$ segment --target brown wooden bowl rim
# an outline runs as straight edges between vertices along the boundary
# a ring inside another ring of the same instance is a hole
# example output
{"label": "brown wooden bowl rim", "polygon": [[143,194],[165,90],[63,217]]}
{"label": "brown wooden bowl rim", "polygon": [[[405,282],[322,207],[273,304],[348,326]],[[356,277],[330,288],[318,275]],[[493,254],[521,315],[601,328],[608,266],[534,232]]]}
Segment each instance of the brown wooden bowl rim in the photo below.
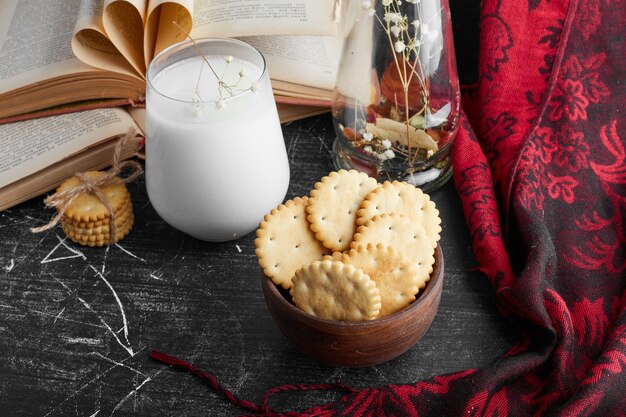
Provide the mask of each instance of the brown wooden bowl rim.
{"label": "brown wooden bowl rim", "polygon": [[363,321],[344,321],[324,319],[308,314],[297,307],[283,296],[278,287],[271,279],[263,274],[263,285],[267,286],[272,296],[276,299],[292,313],[312,322],[322,323],[326,325],[336,326],[348,328],[365,328],[371,326],[379,326],[401,318],[404,316],[409,315],[429,298],[433,295],[438,282],[443,279],[444,265],[443,253],[439,243],[434,252],[435,261],[430,279],[417,299],[411,303],[411,305],[383,318]]}

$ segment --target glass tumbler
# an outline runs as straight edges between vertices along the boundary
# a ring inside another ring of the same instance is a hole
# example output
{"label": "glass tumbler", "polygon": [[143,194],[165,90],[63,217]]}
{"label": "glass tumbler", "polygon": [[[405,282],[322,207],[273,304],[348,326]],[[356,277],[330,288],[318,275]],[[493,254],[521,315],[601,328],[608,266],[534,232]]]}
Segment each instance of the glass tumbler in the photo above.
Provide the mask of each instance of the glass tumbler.
{"label": "glass tumbler", "polygon": [[241,41],[230,39],[200,39],[176,44],[159,53],[150,64],[147,71],[146,120],[146,185],[149,198],[155,210],[170,225],[196,238],[208,241],[225,241],[235,239],[256,229],[264,215],[283,201],[289,184],[290,172],[284,140],[264,58],[259,51]]}

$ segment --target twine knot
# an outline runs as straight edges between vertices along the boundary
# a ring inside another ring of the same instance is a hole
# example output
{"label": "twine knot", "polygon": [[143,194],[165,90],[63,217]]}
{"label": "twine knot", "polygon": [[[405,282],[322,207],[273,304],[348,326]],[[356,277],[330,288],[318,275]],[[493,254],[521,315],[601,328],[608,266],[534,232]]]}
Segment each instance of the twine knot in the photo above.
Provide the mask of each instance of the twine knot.
{"label": "twine knot", "polygon": [[[109,227],[110,242],[114,244],[117,240],[116,220],[114,209],[102,191],[104,187],[121,183],[127,183],[135,180],[142,172],[142,166],[137,162],[132,160],[120,161],[122,148],[125,143],[136,135],[136,130],[132,127],[124,136],[119,139],[115,146],[112,166],[104,175],[98,176],[92,176],[88,175],[84,172],[78,172],[73,175],[79,180],[77,185],[66,190],[47,196],[44,200],[46,207],[52,208],[56,208],[57,213],[47,224],[29,229],[33,233],[38,233],[53,228],[63,217],[67,210],[77,197],[84,193],[89,193],[97,197],[106,208],[110,216]],[[131,174],[123,178],[119,176],[120,172],[127,168],[131,169]]]}

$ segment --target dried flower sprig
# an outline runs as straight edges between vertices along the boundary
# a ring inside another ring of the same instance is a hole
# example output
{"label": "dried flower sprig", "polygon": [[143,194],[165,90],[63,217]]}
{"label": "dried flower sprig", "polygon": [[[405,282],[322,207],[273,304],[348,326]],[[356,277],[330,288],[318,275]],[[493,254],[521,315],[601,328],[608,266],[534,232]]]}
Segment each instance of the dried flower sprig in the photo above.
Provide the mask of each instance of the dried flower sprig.
{"label": "dried flower sprig", "polygon": [[[420,50],[424,43],[429,42],[438,36],[438,31],[431,29],[428,22],[420,22],[419,18],[409,20],[409,16],[403,12],[402,0],[382,0],[383,17],[378,15],[371,0],[362,0],[361,5],[369,15],[374,17],[385,33],[390,47],[393,52],[393,65],[402,93],[395,97],[398,107],[391,110],[395,115],[394,120],[403,120],[405,135],[404,140],[396,141],[394,145],[398,144],[402,146],[394,146],[394,155],[399,154],[406,157],[413,164],[418,156],[424,154],[425,149],[420,146],[415,146],[412,139],[416,134],[417,129],[416,121],[424,118],[424,115],[429,114],[431,105],[428,84],[422,65],[429,65],[420,61]],[[416,8],[416,17],[421,15],[421,0],[403,0]],[[416,109],[414,96],[410,107],[409,96],[415,94],[413,88],[419,85],[419,105]],[[432,149],[427,148],[429,153]],[[439,15],[440,11],[434,17]]]}
{"label": "dried flower sprig", "polygon": [[228,98],[232,97],[236,94],[249,90],[254,93],[258,92],[260,87],[258,82],[251,82],[250,87],[244,88],[238,88],[243,79],[247,77],[247,72],[245,68],[241,68],[238,73],[238,78],[234,83],[228,84],[224,79],[225,75],[228,70],[229,66],[233,61],[233,55],[228,55],[224,56],[226,65],[220,77],[205,55],[201,52],[200,48],[195,40],[185,29],[180,26],[176,21],[171,22],[190,40],[196,49],[198,56],[202,58],[202,62],[194,90],[194,96],[192,99],[195,115],[200,115],[204,109],[204,103],[208,101],[203,99],[200,94],[200,84],[202,77],[203,67],[205,63],[215,78],[217,83],[218,96],[208,102],[214,102],[217,109],[222,109],[226,107]]}

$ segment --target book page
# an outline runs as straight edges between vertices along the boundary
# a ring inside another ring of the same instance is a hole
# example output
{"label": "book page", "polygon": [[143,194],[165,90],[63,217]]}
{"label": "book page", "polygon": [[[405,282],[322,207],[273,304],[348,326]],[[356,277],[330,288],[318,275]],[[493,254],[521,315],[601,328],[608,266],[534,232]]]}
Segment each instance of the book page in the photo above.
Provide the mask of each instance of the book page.
{"label": "book page", "polygon": [[125,107],[125,110],[128,112],[135,122],[141,133],[145,136],[146,128],[146,111],[145,107]]}
{"label": "book page", "polygon": [[102,22],[107,36],[110,40],[141,77],[145,77],[146,66],[146,62],[144,58],[144,24],[146,16],[147,0],[105,0],[104,5],[104,10],[102,16]]}
{"label": "book page", "polygon": [[101,109],[36,119],[3,125],[0,131],[0,188],[19,180],[61,160],[82,151],[86,148],[106,139],[126,133],[131,126],[137,128],[135,123],[128,113],[118,108]]}
{"label": "book page", "polygon": [[1,0],[0,5],[0,94],[43,80],[83,71],[94,71],[95,69],[79,61],[73,54],[70,44],[81,0],[68,0],[61,2],[57,0],[39,0],[35,2],[28,0]]}
{"label": "book page", "polygon": [[103,26],[102,19],[104,7],[104,0],[82,0],[73,34],[71,45],[75,56],[85,63],[94,67],[131,75],[136,75],[136,72],[120,52],[107,37]]}
{"label": "book page", "polygon": [[336,35],[338,30],[338,22],[334,13],[336,0],[195,0],[195,6],[193,12],[193,37],[233,37],[238,36],[304,34],[317,35]]}
{"label": "book page", "polygon": [[265,56],[270,77],[273,79],[330,90],[334,89],[338,66],[342,50],[343,38],[330,36],[304,36],[294,35],[292,36],[267,36],[245,37],[239,38],[258,49]]}
{"label": "book page", "polygon": [[144,52],[147,66],[151,59],[164,49],[169,46],[180,41],[185,40],[186,36],[171,22],[175,22],[179,25],[189,34],[192,29],[192,22],[193,0],[176,0],[176,3],[169,0],[150,0],[148,6],[148,17],[144,33]]}

